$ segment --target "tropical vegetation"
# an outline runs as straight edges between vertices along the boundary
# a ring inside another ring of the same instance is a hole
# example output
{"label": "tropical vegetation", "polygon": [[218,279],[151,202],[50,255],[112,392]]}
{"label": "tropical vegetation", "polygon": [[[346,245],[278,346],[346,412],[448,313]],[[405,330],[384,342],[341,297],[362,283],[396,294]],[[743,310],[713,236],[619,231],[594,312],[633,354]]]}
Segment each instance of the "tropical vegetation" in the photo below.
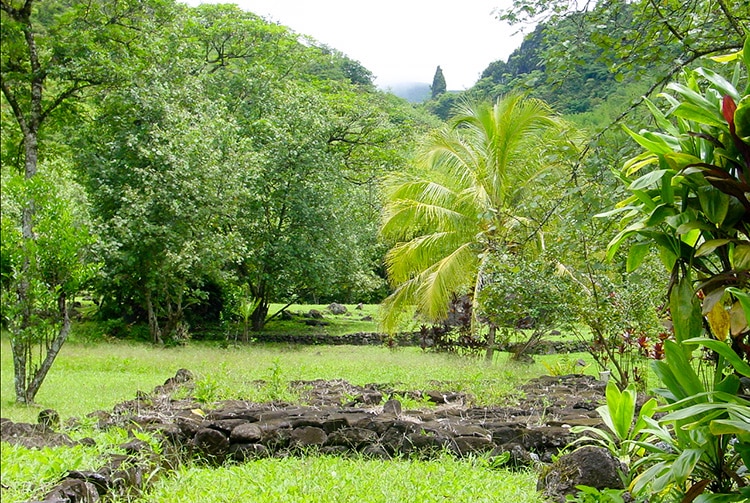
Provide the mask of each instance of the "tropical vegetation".
{"label": "tropical vegetation", "polygon": [[[375,87],[372,72],[337,50],[232,5],[189,6],[169,0],[0,0],[1,179],[0,306],[4,344],[3,393],[23,406],[49,399],[42,384],[55,376],[55,360],[76,361],[64,341],[88,330],[114,338],[140,338],[177,352],[193,338],[220,339],[222,346],[246,348],[268,324],[280,321],[292,304],[381,303],[379,325],[385,333],[434,325],[449,334],[460,304],[472,345],[486,349],[487,362],[506,334],[526,334],[526,349],[559,330],[583,343],[599,369],[613,373],[600,414],[609,430],[587,429],[586,433],[629,465],[622,478],[635,501],[740,501],[749,498],[750,414],[746,382],[750,377],[750,185],[750,14],[743,0],[647,1],[596,3],[520,0],[496,13],[501,21],[535,26],[509,60],[490,63],[473,89],[450,93],[438,66],[429,101],[415,106]],[[469,359],[450,371],[426,352],[415,354],[447,375],[492,372]],[[636,392],[658,395],[639,410]],[[377,361],[382,355],[366,353],[347,359]],[[606,494],[583,487],[580,500]],[[607,491],[612,502],[625,496]],[[180,477],[202,477],[187,470]]]}

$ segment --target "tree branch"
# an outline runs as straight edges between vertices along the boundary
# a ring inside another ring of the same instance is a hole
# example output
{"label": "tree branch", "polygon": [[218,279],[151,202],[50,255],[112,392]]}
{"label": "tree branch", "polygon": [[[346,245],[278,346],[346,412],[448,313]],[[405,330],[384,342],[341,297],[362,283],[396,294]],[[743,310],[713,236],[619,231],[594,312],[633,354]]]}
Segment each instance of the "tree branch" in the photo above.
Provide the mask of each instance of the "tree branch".
{"label": "tree branch", "polygon": [[0,85],[3,94],[10,105],[15,117],[24,136],[25,137],[29,130],[22,110],[12,91],[0,74]]}

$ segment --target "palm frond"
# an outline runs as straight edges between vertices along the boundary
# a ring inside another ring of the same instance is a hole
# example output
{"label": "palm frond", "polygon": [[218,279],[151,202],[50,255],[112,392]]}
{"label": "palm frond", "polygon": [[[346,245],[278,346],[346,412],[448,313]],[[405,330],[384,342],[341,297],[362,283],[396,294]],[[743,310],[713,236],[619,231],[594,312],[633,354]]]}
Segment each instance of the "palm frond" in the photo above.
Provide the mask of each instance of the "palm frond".
{"label": "palm frond", "polygon": [[401,179],[389,182],[381,232],[383,236],[400,240],[386,256],[388,275],[396,290],[384,304],[385,320],[391,320],[393,316],[389,311],[405,304],[416,306],[418,312],[429,320],[437,320],[446,313],[451,295],[459,289],[476,284],[480,248],[505,235],[500,229],[510,232],[513,225],[523,221],[523,215],[516,214],[516,205],[526,193],[526,187],[552,167],[541,153],[549,138],[558,138],[565,124],[544,102],[517,94],[512,94],[493,103],[463,103],[447,126],[433,131],[428,138],[417,161],[422,179]]}
{"label": "palm frond", "polygon": [[386,262],[389,278],[393,284],[397,285],[423,273],[435,264],[439,262],[452,253],[459,247],[466,243],[464,236],[454,232],[436,232],[431,234],[419,236],[409,241],[398,243],[386,254]]}

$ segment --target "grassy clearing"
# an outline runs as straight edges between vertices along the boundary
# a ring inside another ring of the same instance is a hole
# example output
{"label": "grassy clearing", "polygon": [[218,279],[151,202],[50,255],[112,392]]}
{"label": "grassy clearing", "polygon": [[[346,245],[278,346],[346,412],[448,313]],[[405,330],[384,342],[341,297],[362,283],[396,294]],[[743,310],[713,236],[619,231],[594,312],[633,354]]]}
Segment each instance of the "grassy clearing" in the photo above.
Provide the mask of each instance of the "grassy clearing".
{"label": "grassy clearing", "polygon": [[[215,398],[252,397],[262,400],[264,390],[253,381],[260,379],[285,387],[289,380],[346,379],[354,384],[389,383],[403,389],[434,389],[438,380],[445,388],[473,393],[481,403],[506,403],[518,396],[518,384],[546,372],[542,364],[514,364],[507,361],[507,355],[500,355],[493,366],[484,366],[481,361],[425,352],[417,348],[388,349],[381,347],[324,346],[308,347],[277,345],[229,347],[194,343],[185,347],[155,348],[151,345],[125,342],[66,343],[37,398],[39,408],[14,406],[12,358],[8,340],[0,341],[0,415],[16,421],[35,422],[40,407],[55,408],[64,420],[100,409],[108,409],[120,401],[132,399],[137,390],[149,391],[182,368],[193,370],[204,393]],[[302,459],[271,459],[213,469],[189,464],[174,475],[164,478],[140,502],[216,502],[220,501],[275,502],[345,502],[448,501],[467,502],[496,501],[541,502],[534,488],[536,474],[492,470],[484,459],[457,460],[449,456],[430,461],[408,460],[386,462],[355,458],[312,456]],[[55,483],[61,474],[70,469],[96,469],[103,451],[112,451],[124,438],[117,431],[99,432],[90,427],[68,432],[75,438],[94,436],[99,446],[32,450],[2,444],[2,458],[3,502],[23,501],[43,496],[45,484]],[[553,357],[543,357],[539,361],[552,361]]]}
{"label": "grassy clearing", "polygon": [[[352,502],[375,503],[417,501],[422,503],[451,501],[469,503],[504,501],[523,503],[541,503],[543,498],[534,490],[537,474],[532,471],[512,472],[502,469],[492,469],[486,458],[481,457],[459,460],[448,454],[429,461],[413,459],[382,461],[356,457],[319,456],[314,454],[304,458],[267,459],[212,468],[190,462],[169,476],[157,477],[156,485],[137,499],[114,499],[112,503],[222,503],[232,501],[274,503]],[[97,468],[101,463],[100,451],[95,447],[49,448],[34,450],[3,444],[0,470],[3,484],[2,502],[14,503],[42,497],[68,470]]]}
{"label": "grassy clearing", "polygon": [[[343,304],[347,309],[346,313],[339,315],[334,315],[327,309],[328,305],[303,304],[293,304],[286,309],[287,313],[294,315],[293,320],[283,320],[278,316],[268,322],[264,328],[264,332],[273,333],[314,334],[342,335],[361,332],[368,333],[373,333],[378,331],[377,323],[379,306],[375,304],[363,304],[359,310],[357,304]],[[328,324],[324,326],[308,326],[303,321],[303,317],[313,309],[318,311],[324,316],[323,321]],[[272,315],[283,308],[286,304],[270,304],[269,315]]]}
{"label": "grassy clearing", "polygon": [[[516,395],[518,385],[529,378],[548,373],[542,362],[555,361],[555,356],[538,357],[536,364],[518,364],[508,361],[507,354],[499,354],[493,366],[485,366],[481,361],[442,354],[426,353],[417,348],[401,348],[394,350],[381,347],[257,345],[222,348],[216,345],[194,343],[184,347],[156,348],[148,344],[121,342],[88,344],[69,343],[64,346],[37,397],[38,406],[57,409],[63,419],[73,416],[81,416],[98,409],[107,409],[122,401],[132,399],[138,390],[149,391],[173,375],[179,368],[187,368],[195,374],[207,401],[234,398],[264,400],[269,387],[259,388],[255,381],[263,380],[284,388],[290,380],[345,379],[356,385],[375,383],[391,384],[402,389],[434,389],[438,387],[471,393],[480,404],[505,403]],[[0,347],[0,414],[16,421],[35,421],[39,408],[14,406],[12,357],[8,341],[4,337]]]}
{"label": "grassy clearing", "polygon": [[2,492],[2,502],[26,501],[30,499],[40,499],[70,470],[86,470],[98,468],[101,464],[99,451],[95,448],[81,446],[32,449],[1,443],[0,454],[0,478],[4,486]]}

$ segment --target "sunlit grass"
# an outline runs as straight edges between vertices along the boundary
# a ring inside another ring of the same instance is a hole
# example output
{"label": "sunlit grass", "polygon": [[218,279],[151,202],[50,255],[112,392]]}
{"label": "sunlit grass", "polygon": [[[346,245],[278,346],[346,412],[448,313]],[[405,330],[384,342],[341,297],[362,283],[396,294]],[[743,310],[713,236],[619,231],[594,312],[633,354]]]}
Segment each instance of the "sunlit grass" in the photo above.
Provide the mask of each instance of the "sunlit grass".
{"label": "sunlit grass", "polygon": [[160,482],[137,502],[170,503],[215,503],[232,501],[274,503],[344,503],[459,502],[471,503],[494,502],[541,503],[542,497],[533,490],[537,475],[532,472],[515,473],[504,470],[490,470],[482,459],[460,460],[447,455],[438,459],[429,461],[411,460],[381,461],[358,458],[344,458],[324,456],[313,456],[302,458],[269,459],[211,469],[193,466],[182,469],[174,476]]}
{"label": "sunlit grass", "polygon": [[12,445],[2,442],[0,446],[0,477],[4,486],[2,492],[2,498],[3,503],[28,500],[32,498],[40,498],[70,470],[86,470],[98,468],[102,463],[100,453],[96,448],[80,446],[70,447],[49,447],[41,449],[28,449],[24,447]]}
{"label": "sunlit grass", "polygon": [[[255,345],[222,348],[214,344],[192,343],[185,347],[159,348],[148,344],[124,342],[66,343],[37,397],[38,407],[14,406],[12,356],[7,338],[3,338],[0,348],[0,414],[15,421],[35,422],[40,407],[55,408],[64,420],[72,416],[81,417],[95,410],[112,408],[116,403],[133,398],[138,390],[149,391],[183,368],[191,369],[198,382],[216,382],[216,398],[258,396],[257,380],[277,379],[285,386],[290,380],[345,379],[354,384],[386,383],[403,390],[436,389],[464,391],[475,395],[479,403],[508,403],[518,396],[518,386],[527,379],[545,373],[542,363],[516,364],[508,361],[508,354],[499,354],[491,367],[480,360],[426,352],[416,348],[389,349],[382,347]],[[491,470],[483,460],[457,460],[449,456],[430,461],[406,460],[384,462],[364,459],[315,456],[304,458],[272,459],[214,469],[190,465],[165,478],[139,502],[215,502],[224,501],[269,502],[350,502],[451,501],[464,502],[499,501],[541,502],[534,488],[535,474]],[[59,448],[37,451],[2,444],[2,482],[9,487],[3,491],[3,502],[22,501],[43,496],[44,489],[68,469],[95,469],[101,461],[97,454],[114,448],[125,439],[116,432],[99,432],[87,428],[69,432],[75,439],[88,434],[96,437],[98,448]],[[541,357],[540,362],[555,357]]]}
{"label": "sunlit grass", "polygon": [[[510,362],[506,353],[499,353],[494,364],[488,367],[482,360],[425,352],[418,348],[400,348],[393,350],[383,347],[258,345],[222,347],[217,345],[192,343],[184,347],[162,348],[143,343],[104,342],[92,344],[69,343],[64,346],[37,397],[38,406],[56,409],[63,419],[73,416],[81,416],[98,409],[107,409],[122,401],[132,399],[138,390],[148,392],[184,367],[191,370],[198,380],[207,379],[216,383],[217,399],[259,397],[256,380],[278,379],[285,383],[293,380],[344,379],[356,385],[372,383],[391,384],[399,389],[422,390],[438,388],[469,393],[475,396],[478,404],[504,403],[516,393],[518,385],[529,378],[548,373],[541,362],[556,358],[552,356],[539,357],[534,365]],[[35,421],[39,408],[14,406],[12,355],[7,339],[2,339],[0,360],[0,414],[16,421]]]}

